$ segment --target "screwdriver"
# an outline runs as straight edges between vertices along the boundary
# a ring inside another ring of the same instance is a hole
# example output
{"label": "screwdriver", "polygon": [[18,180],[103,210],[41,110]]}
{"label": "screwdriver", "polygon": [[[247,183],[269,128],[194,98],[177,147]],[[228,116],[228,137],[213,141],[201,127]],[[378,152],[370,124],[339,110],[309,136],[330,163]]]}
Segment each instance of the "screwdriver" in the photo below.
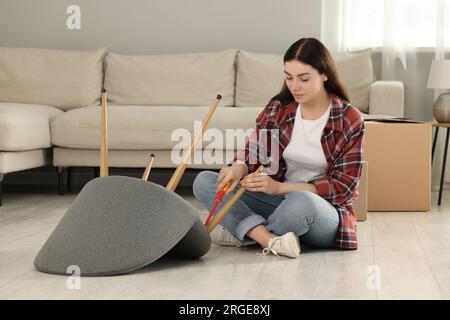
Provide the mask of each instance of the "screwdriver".
{"label": "screwdriver", "polygon": [[227,183],[224,188],[217,193],[214,200],[215,201],[213,206],[205,222],[205,226],[209,226],[208,225],[218,205],[222,200],[223,197],[227,191],[231,186],[232,185],[232,181],[231,181]]}

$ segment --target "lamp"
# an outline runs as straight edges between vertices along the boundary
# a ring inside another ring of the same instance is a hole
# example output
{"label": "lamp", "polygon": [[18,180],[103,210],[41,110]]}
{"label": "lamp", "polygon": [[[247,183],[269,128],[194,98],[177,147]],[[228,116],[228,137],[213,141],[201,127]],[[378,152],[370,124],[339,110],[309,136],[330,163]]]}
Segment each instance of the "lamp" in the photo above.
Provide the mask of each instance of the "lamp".
{"label": "lamp", "polygon": [[[427,86],[427,88],[436,89],[450,89],[450,60],[433,60],[430,70]],[[444,123],[450,123],[450,92],[448,91],[443,93],[438,97],[434,103],[433,108],[433,114],[436,121]]]}

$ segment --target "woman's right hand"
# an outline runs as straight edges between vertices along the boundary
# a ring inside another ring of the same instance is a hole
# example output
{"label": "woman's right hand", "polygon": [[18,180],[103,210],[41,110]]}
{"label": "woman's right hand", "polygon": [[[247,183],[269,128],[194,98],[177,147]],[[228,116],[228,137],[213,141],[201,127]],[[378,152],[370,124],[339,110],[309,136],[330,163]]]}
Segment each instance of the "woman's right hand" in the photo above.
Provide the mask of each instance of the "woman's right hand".
{"label": "woman's right hand", "polygon": [[232,181],[231,187],[224,193],[227,194],[233,190],[237,184],[248,171],[246,164],[234,164],[231,166],[227,166],[222,168],[219,173],[216,183],[216,192],[218,192],[226,186],[228,182]]}

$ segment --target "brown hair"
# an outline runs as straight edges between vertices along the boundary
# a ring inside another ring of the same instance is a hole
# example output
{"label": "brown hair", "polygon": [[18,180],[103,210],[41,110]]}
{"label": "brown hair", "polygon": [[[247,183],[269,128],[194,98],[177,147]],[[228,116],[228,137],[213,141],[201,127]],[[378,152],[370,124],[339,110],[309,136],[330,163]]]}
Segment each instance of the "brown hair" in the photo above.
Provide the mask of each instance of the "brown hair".
{"label": "brown hair", "polygon": [[[324,86],[328,93],[332,93],[349,102],[349,96],[341,80],[338,75],[334,61],[328,49],[318,40],[314,38],[302,38],[291,45],[284,55],[283,62],[286,63],[287,61],[296,60],[309,65],[316,69],[321,74],[325,74],[328,79],[324,82]],[[272,98],[279,100],[282,104],[286,104],[292,102],[294,98],[284,81],[281,91],[275,96]]]}

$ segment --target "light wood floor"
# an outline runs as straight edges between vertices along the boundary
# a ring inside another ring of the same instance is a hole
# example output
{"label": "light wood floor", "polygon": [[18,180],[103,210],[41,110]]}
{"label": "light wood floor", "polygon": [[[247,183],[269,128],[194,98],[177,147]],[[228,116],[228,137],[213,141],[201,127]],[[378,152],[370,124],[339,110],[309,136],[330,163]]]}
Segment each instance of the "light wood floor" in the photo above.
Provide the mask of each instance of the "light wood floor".
{"label": "light wood floor", "polygon": [[[68,278],[36,272],[32,264],[35,256],[74,198],[74,194],[62,196],[51,193],[30,194],[20,193],[4,193],[4,205],[0,209],[0,299],[450,299],[450,191],[444,191],[442,207],[436,205],[437,193],[433,192],[431,212],[370,212],[367,221],[358,223],[359,247],[358,251],[316,250],[305,248],[298,259],[256,255],[258,248],[226,248],[213,245],[210,250],[202,259],[194,261],[178,261],[163,259],[132,274],[114,277],[82,278],[80,290],[69,290],[66,284]],[[208,213],[189,193],[182,195],[197,208],[202,218]]]}

